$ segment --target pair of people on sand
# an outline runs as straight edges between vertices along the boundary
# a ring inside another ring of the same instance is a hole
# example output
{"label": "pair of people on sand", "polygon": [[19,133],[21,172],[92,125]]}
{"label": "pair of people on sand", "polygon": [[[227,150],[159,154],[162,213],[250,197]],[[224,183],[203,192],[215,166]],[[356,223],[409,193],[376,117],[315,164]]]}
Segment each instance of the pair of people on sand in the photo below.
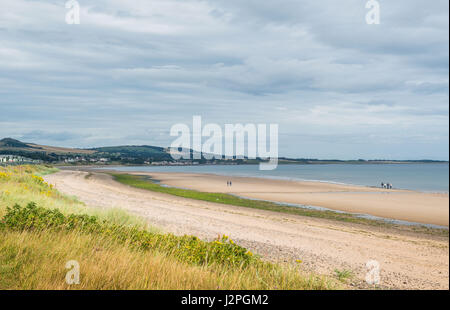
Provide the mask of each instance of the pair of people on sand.
{"label": "pair of people on sand", "polygon": [[392,189],[392,184],[388,183],[386,183],[382,182],[381,185],[382,188],[388,189]]}
{"label": "pair of people on sand", "polygon": [[232,186],[232,181],[227,181],[227,186]]}

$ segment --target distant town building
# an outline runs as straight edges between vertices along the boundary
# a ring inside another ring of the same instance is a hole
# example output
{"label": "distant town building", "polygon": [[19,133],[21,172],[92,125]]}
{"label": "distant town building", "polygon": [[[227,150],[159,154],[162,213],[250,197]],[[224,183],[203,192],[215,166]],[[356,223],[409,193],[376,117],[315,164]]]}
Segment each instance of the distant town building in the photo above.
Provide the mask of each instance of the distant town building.
{"label": "distant town building", "polygon": [[37,160],[35,160],[21,156],[13,155],[0,155],[0,164],[28,164],[26,163],[35,164],[40,163],[43,161]]}

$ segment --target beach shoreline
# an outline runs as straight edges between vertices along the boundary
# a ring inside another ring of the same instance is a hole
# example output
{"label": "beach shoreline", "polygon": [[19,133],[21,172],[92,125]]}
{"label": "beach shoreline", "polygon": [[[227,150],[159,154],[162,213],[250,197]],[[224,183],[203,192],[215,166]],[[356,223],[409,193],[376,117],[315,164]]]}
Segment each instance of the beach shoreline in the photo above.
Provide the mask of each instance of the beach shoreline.
{"label": "beach shoreline", "polygon": [[354,277],[351,284],[356,288],[368,288],[364,281],[367,260],[378,260],[382,269],[381,288],[408,289],[448,289],[448,236],[431,234],[409,230],[400,230],[392,226],[369,225],[256,209],[191,199],[133,187],[118,182],[108,173],[73,169],[61,171],[47,176],[44,179],[64,194],[75,196],[88,207],[97,208],[120,208],[144,218],[149,223],[165,232],[171,232],[177,235],[194,235],[205,240],[212,240],[221,234],[225,234],[246,248],[270,261],[296,263],[300,258],[302,270],[333,276],[336,270],[352,270]]}
{"label": "beach shoreline", "polygon": [[[448,193],[427,193],[410,190],[393,189],[389,190],[373,187],[324,182],[281,180],[256,177],[242,177],[195,173],[165,172],[124,171],[120,172],[135,175],[144,175],[158,181],[163,185],[205,192],[223,193],[230,194],[245,198],[271,201],[279,203],[293,204],[318,207],[338,211],[371,216],[414,223],[428,224],[449,227],[449,198]],[[118,173],[118,171],[101,169],[102,172],[111,172]],[[232,186],[227,186],[227,180],[232,181]]]}

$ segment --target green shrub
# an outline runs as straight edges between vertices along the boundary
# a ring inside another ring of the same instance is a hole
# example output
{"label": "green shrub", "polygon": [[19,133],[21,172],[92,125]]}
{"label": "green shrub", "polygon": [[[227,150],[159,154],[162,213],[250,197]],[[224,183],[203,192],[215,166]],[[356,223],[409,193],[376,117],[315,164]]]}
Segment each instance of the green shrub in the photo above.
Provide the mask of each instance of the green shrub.
{"label": "green shrub", "polygon": [[162,252],[175,257],[181,261],[199,265],[221,264],[245,267],[251,262],[262,263],[262,261],[245,248],[236,244],[226,236],[212,242],[206,242],[194,236],[178,236],[171,234],[160,234],[151,232],[134,227],[128,227],[109,223],[105,221],[100,222],[96,216],[70,214],[66,216],[57,209],[46,209],[38,206],[34,203],[30,203],[23,208],[19,205],[9,208],[0,223],[0,228],[23,231],[44,230],[49,229],[70,231],[75,230],[85,233],[97,233],[113,239],[119,242],[128,244],[132,247],[141,250],[150,250]]}

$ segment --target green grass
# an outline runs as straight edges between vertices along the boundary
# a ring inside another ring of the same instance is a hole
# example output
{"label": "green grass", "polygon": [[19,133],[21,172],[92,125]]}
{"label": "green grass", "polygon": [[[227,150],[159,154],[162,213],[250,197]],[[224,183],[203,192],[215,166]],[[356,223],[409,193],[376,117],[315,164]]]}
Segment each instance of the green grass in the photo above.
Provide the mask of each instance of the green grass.
{"label": "green grass", "polygon": [[38,176],[42,177],[49,174],[55,173],[59,171],[59,169],[52,166],[48,166],[44,165],[45,166],[38,166],[39,168],[35,170],[35,175]]}
{"label": "green grass", "polygon": [[351,279],[353,276],[353,272],[350,270],[346,270],[348,269],[341,270],[335,269],[335,274],[338,280],[344,283],[349,279]]}
{"label": "green grass", "polygon": [[[165,234],[153,229],[140,218],[131,215],[120,209],[106,210],[87,207],[76,199],[59,193],[40,176],[56,171],[50,167],[25,165],[0,167],[0,289],[206,289],[256,289],[330,289],[339,288],[343,285],[332,278],[311,273],[291,264],[277,264],[264,261],[256,255],[224,236],[214,241],[204,241],[194,236],[180,236]],[[64,281],[66,272],[65,265],[68,260],[77,260],[81,267],[81,284],[71,287]]]}
{"label": "green grass", "polygon": [[359,224],[388,227],[411,231],[437,235],[448,236],[448,229],[440,229],[423,226],[409,226],[392,224],[384,221],[367,219],[359,217],[353,214],[330,211],[326,210],[322,211],[284,205],[266,201],[247,199],[228,194],[220,193],[210,193],[172,187],[168,187],[162,186],[154,182],[146,176],[111,173],[115,180],[123,184],[138,188],[177,196],[192,199],[230,205],[277,212],[302,216],[312,217]]}
{"label": "green grass", "polygon": [[159,251],[167,253],[181,261],[199,265],[207,265],[216,264],[245,267],[250,264],[266,264],[246,249],[236,244],[226,236],[213,242],[203,241],[194,236],[178,236],[171,234],[162,234],[135,227],[113,224],[105,220],[101,221],[97,217],[84,214],[73,214],[65,215],[56,209],[48,209],[36,206],[34,203],[30,203],[24,207],[16,204],[13,208],[7,208],[7,212],[0,222],[0,230],[35,231],[47,230],[52,231],[76,231],[99,235],[130,246],[137,249]]}
{"label": "green grass", "polygon": [[[8,229],[0,233],[0,289],[37,289],[46,290],[65,289],[114,290],[118,289],[153,290],[165,289],[174,290],[218,290],[223,289],[238,290],[247,289],[251,290],[272,289],[303,290],[318,290],[340,288],[345,285],[334,279],[315,275],[287,266],[262,267],[252,264],[244,268],[222,265],[205,266],[183,262],[166,253],[153,250],[134,249],[125,243],[119,243],[96,233],[81,233],[77,231],[66,231],[42,230],[38,231],[24,230],[20,231]],[[65,277],[68,270],[64,265],[70,260],[76,260],[80,266],[80,285],[66,285]]]}
{"label": "green grass", "polygon": [[[82,262],[83,273],[81,289],[129,289],[133,288],[148,289],[215,289],[219,288],[238,289],[330,289],[339,287],[332,279],[310,274],[302,273],[296,268],[263,261],[245,248],[238,245],[226,236],[212,242],[204,241],[194,236],[180,236],[150,232],[136,227],[129,227],[110,223],[88,215],[73,214],[65,215],[58,210],[39,207],[31,203],[24,207],[16,205],[8,210],[0,221],[0,289],[20,288],[25,289],[46,289],[65,288],[63,262],[74,259]],[[158,274],[155,279],[155,269]]]}
{"label": "green grass", "polygon": [[49,166],[37,165],[23,165],[21,166],[16,166],[0,167],[0,217],[6,212],[6,208],[16,204],[25,205],[32,202],[50,209],[58,209],[64,214],[86,214],[97,217],[101,220],[106,220],[120,225],[137,226],[157,232],[157,228],[152,227],[142,218],[131,214],[120,208],[110,208],[106,209],[89,207],[75,197],[65,195],[57,191],[43,180],[42,176],[58,171],[58,169]]}

